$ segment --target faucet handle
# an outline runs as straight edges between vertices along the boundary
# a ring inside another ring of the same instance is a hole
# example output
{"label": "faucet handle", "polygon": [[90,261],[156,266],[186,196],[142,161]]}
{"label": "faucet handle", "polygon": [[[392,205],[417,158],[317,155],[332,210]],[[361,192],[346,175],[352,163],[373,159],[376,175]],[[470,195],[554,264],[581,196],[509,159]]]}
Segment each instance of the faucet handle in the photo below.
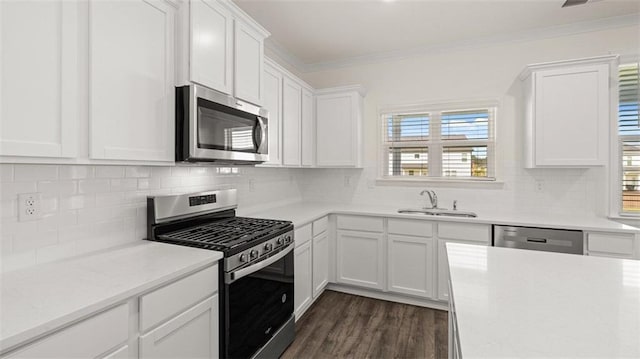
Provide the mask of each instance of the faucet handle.
{"label": "faucet handle", "polygon": [[454,200],[453,203],[453,210],[457,210],[457,200]]}

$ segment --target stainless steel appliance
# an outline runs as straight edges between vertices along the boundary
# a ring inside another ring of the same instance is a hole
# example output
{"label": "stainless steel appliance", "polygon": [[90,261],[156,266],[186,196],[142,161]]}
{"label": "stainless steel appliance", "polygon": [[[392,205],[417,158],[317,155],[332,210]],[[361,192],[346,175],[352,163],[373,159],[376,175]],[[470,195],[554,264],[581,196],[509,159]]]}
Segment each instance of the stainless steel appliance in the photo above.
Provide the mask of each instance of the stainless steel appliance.
{"label": "stainless steel appliance", "polygon": [[236,189],[153,197],[148,197],[148,240],[220,251],[225,255],[219,272],[220,294],[220,358],[278,358],[293,340],[295,335],[294,308],[294,239],[293,224],[287,221],[241,217],[234,216],[237,205]]}
{"label": "stainless steel appliance", "polygon": [[525,249],[583,255],[583,232],[578,230],[568,230],[525,227],[511,226],[493,225],[493,245],[497,247],[503,247]]}
{"label": "stainless steel appliance", "polygon": [[183,162],[216,162],[228,164],[251,164],[260,163],[268,160],[268,112],[262,108],[210,89],[193,84],[176,88],[176,161]]}

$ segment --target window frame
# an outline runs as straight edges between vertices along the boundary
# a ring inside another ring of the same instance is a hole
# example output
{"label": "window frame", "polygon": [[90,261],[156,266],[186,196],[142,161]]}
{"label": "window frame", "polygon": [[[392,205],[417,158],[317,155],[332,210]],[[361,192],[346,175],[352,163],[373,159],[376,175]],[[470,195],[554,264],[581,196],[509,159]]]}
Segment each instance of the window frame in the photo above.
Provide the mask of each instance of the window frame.
{"label": "window frame", "polygon": [[640,139],[640,135],[619,135],[619,92],[620,88],[619,77],[620,66],[632,63],[640,63],[640,54],[621,55],[616,62],[611,66],[615,66],[615,71],[613,76],[611,76],[611,98],[610,102],[614,104],[611,108],[611,132],[610,140],[611,146],[610,165],[611,167],[609,181],[609,218],[626,218],[635,219],[640,218],[640,213],[625,212],[623,206],[623,197],[622,182],[624,175],[623,155],[624,151],[623,142],[631,140]]}
{"label": "window frame", "polygon": [[[494,99],[482,99],[478,100],[421,103],[417,104],[384,106],[378,110],[379,125],[378,140],[379,157],[377,162],[378,172],[377,182],[394,184],[405,183],[422,183],[435,182],[451,184],[460,183],[464,184],[483,183],[500,183],[497,179],[497,153],[496,149],[497,139],[496,132],[500,102]],[[447,112],[467,111],[468,110],[487,110],[489,114],[487,139],[453,140],[442,140],[441,121],[442,113]],[[455,147],[459,146],[487,146],[487,177],[459,177],[443,175],[443,153],[445,147]],[[393,143],[395,147],[419,147],[427,149],[428,157],[427,164],[429,175],[425,176],[400,176],[388,175],[389,165],[388,151]],[[412,114],[425,114],[429,116],[429,133],[426,140],[410,141],[402,143],[398,146],[398,142],[386,141],[388,128],[384,119],[391,115],[408,115]]]}

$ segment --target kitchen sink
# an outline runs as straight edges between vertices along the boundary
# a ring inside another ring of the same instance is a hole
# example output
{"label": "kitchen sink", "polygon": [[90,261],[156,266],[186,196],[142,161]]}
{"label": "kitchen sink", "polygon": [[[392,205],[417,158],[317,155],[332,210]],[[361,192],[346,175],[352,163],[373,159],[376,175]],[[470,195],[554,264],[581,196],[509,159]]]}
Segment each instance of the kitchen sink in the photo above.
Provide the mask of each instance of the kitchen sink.
{"label": "kitchen sink", "polygon": [[473,212],[455,210],[439,209],[400,209],[397,213],[406,214],[420,214],[438,216],[445,216],[458,217],[473,218],[477,217],[477,214]]}

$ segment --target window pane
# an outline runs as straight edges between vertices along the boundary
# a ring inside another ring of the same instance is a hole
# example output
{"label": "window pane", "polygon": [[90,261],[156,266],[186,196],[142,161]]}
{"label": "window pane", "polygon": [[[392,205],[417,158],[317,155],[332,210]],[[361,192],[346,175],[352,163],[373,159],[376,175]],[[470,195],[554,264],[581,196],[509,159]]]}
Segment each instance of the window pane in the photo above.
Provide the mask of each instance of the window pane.
{"label": "window pane", "polygon": [[389,142],[396,141],[419,141],[428,140],[429,134],[429,114],[416,114],[414,115],[396,115],[387,117],[386,124],[387,129],[386,133],[387,139],[385,140]]}
{"label": "window pane", "polygon": [[428,149],[424,147],[418,148],[405,148],[391,147],[388,151],[388,176],[428,176]]}
{"label": "window pane", "polygon": [[623,141],[623,149],[622,162],[623,172],[622,185],[623,211],[628,212],[640,212],[640,141]]}
{"label": "window pane", "polygon": [[640,135],[640,126],[638,114],[640,97],[638,85],[639,79],[638,63],[633,64],[621,65],[619,69],[619,117],[618,122],[620,135]]}
{"label": "window pane", "polygon": [[443,177],[487,177],[487,146],[443,146],[442,171]]}
{"label": "window pane", "polygon": [[486,109],[484,110],[461,111],[449,112],[443,112],[442,115],[441,131],[443,140],[447,140],[488,139],[489,135],[489,113]]}

